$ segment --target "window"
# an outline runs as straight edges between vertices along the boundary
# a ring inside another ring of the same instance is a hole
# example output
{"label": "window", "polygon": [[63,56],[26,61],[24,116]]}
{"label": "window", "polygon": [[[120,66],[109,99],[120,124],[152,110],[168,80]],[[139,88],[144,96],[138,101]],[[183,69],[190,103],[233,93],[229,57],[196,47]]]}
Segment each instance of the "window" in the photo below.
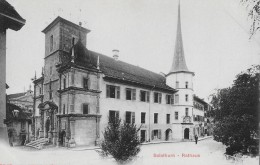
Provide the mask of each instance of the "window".
{"label": "window", "polygon": [[126,111],[126,115],[125,122],[128,123],[135,123],[135,112],[132,112]]}
{"label": "window", "polygon": [[186,94],[185,97],[185,101],[188,102],[188,94]]}
{"label": "window", "polygon": [[185,109],[185,116],[188,116],[189,115],[188,110],[190,109],[186,108]]}
{"label": "window", "polygon": [[162,94],[157,92],[154,92],[154,103],[161,103],[161,100]]}
{"label": "window", "polygon": [[89,108],[88,104],[83,104],[83,114],[89,114]]}
{"label": "window", "polygon": [[126,88],[126,100],[136,100],[136,89]]}
{"label": "window", "polygon": [[170,114],[167,114],[166,117],[166,123],[169,124],[170,124]]}
{"label": "window", "polygon": [[63,81],[63,89],[67,88],[66,87],[66,78],[64,78]]}
{"label": "window", "polygon": [[43,93],[41,92],[42,90],[40,86],[39,90],[39,94]]}
{"label": "window", "polygon": [[89,78],[83,78],[83,88],[88,89],[89,88],[88,79]]}
{"label": "window", "polygon": [[150,93],[151,92],[147,91],[140,90],[140,101],[145,102],[149,102],[150,100]]}
{"label": "window", "polygon": [[179,103],[179,95],[177,93],[175,96],[175,103]]}
{"label": "window", "polygon": [[188,82],[185,82],[185,88],[188,88]]}
{"label": "window", "polygon": [[119,119],[119,111],[115,111],[111,110],[109,112],[109,122],[113,122],[116,120],[114,119]]}
{"label": "window", "polygon": [[175,120],[178,120],[178,112],[175,112]]}
{"label": "window", "polygon": [[50,38],[50,51],[54,50],[53,49],[53,35],[51,35]]}
{"label": "window", "polygon": [[173,95],[166,95],[166,104],[174,104],[174,99]]}
{"label": "window", "polygon": [[141,112],[141,123],[145,123],[145,117],[146,113],[145,112]]}
{"label": "window", "polygon": [[158,122],[158,113],[154,113],[154,123],[157,124]]}
{"label": "window", "polygon": [[53,98],[52,95],[52,91],[50,91],[49,94],[49,99],[51,100]]}
{"label": "window", "polygon": [[75,37],[72,37],[72,46],[76,45],[75,44]]}
{"label": "window", "polygon": [[66,108],[65,104],[63,104],[63,114],[65,114],[65,108]]}
{"label": "window", "polygon": [[176,88],[179,88],[179,81],[176,81]]}
{"label": "window", "polygon": [[115,98],[120,99],[120,87],[118,86],[108,85],[106,86],[107,88],[107,98]]}

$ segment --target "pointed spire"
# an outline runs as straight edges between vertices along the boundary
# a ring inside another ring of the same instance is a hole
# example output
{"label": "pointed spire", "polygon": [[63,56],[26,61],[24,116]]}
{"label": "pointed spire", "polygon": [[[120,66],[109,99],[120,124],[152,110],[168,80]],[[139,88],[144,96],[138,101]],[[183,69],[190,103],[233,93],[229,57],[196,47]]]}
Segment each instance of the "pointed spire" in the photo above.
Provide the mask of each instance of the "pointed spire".
{"label": "pointed spire", "polygon": [[175,72],[184,71],[189,72],[189,71],[186,64],[184,53],[183,42],[182,38],[181,25],[180,5],[180,0],[179,2],[178,9],[178,17],[177,28],[177,32],[175,44],[175,49],[173,61],[170,71],[171,74],[171,72]]}
{"label": "pointed spire", "polygon": [[35,75],[34,80],[38,79],[37,78],[36,72],[35,70]]}
{"label": "pointed spire", "polygon": [[100,70],[100,60],[98,55],[97,60],[97,69]]}

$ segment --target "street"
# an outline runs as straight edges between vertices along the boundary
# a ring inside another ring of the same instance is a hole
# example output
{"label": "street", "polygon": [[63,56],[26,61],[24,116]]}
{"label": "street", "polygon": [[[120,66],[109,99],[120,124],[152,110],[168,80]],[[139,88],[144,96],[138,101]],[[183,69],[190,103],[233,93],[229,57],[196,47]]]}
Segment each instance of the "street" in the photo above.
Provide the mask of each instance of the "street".
{"label": "street", "polygon": [[[188,164],[197,165],[219,165],[232,164],[257,165],[259,161],[259,157],[257,158],[250,158],[252,157],[243,158],[243,161],[235,162],[231,160],[227,160],[223,154],[225,151],[225,147],[220,143],[213,141],[212,138],[200,141],[199,141],[197,145],[193,142],[166,143],[160,144],[155,144],[145,145],[141,146],[141,150],[136,159],[129,164],[133,165],[138,164],[179,164],[184,165]],[[114,159],[110,158],[101,158],[98,153],[94,150],[86,150],[80,151],[70,150],[63,148],[46,149],[42,150],[19,149],[11,148],[13,149],[4,148],[4,150],[1,149],[0,164],[3,165],[20,165],[24,164],[45,165],[60,165],[89,164],[117,164]]]}

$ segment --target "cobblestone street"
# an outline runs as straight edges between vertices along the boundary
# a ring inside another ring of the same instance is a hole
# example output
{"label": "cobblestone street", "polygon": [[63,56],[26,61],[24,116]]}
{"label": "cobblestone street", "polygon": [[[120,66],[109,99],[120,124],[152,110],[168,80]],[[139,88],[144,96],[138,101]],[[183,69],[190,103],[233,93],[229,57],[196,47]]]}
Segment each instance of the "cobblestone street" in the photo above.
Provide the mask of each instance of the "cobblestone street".
{"label": "cobblestone street", "polygon": [[[193,142],[186,142],[170,143],[156,144],[144,145],[141,147],[141,151],[136,159],[129,164],[134,164],[175,164],[179,164],[183,165],[187,164],[198,165],[219,165],[232,164],[257,165],[259,161],[259,157],[257,158],[252,158],[250,157],[244,158],[239,162],[231,160],[226,160],[225,155],[224,157],[225,148],[222,144],[214,141],[210,138],[205,140],[199,141],[197,145]],[[77,151],[73,150],[69,150],[65,148],[53,148],[53,150],[49,148],[44,150],[31,150],[27,148],[15,148],[9,149],[5,148],[4,150],[1,150],[1,155],[0,159],[2,164],[17,165],[27,165],[31,164],[38,165],[62,165],[89,164],[116,164],[113,158],[101,158],[95,150],[83,150]]]}

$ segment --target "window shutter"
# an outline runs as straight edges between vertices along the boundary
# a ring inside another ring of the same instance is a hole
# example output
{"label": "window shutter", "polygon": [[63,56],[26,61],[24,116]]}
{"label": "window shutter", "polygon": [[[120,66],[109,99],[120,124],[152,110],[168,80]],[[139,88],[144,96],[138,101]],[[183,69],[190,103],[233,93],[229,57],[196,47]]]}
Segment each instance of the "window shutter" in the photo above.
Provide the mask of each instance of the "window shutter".
{"label": "window shutter", "polygon": [[110,90],[109,85],[106,85],[106,89],[107,95],[106,95],[108,99],[110,96]]}
{"label": "window shutter", "polygon": [[135,123],[135,112],[132,112],[132,123]]}
{"label": "window shutter", "polygon": [[152,130],[151,140],[152,139],[153,141],[154,137],[154,130]]}
{"label": "window shutter", "polygon": [[171,97],[171,104],[174,104],[174,95],[169,96]]}
{"label": "window shutter", "polygon": [[132,100],[136,100],[136,89],[133,89],[132,92]]}
{"label": "window shutter", "polygon": [[158,133],[158,138],[161,139],[161,130],[159,128]]}
{"label": "window shutter", "polygon": [[119,118],[119,111],[116,111],[115,114],[116,119],[118,120]]}
{"label": "window shutter", "polygon": [[141,96],[141,91],[140,89],[139,95],[140,101],[142,101]]}
{"label": "window shutter", "polygon": [[147,102],[150,102],[150,92],[148,90],[146,94],[147,94]]}
{"label": "window shutter", "polygon": [[127,88],[125,88],[125,98],[127,101]]}
{"label": "window shutter", "polygon": [[117,89],[116,93],[117,91],[117,99],[120,99],[120,87],[119,86],[115,88]]}
{"label": "window shutter", "polygon": [[162,97],[162,93],[160,93],[158,94],[159,98],[159,103],[161,103]]}

